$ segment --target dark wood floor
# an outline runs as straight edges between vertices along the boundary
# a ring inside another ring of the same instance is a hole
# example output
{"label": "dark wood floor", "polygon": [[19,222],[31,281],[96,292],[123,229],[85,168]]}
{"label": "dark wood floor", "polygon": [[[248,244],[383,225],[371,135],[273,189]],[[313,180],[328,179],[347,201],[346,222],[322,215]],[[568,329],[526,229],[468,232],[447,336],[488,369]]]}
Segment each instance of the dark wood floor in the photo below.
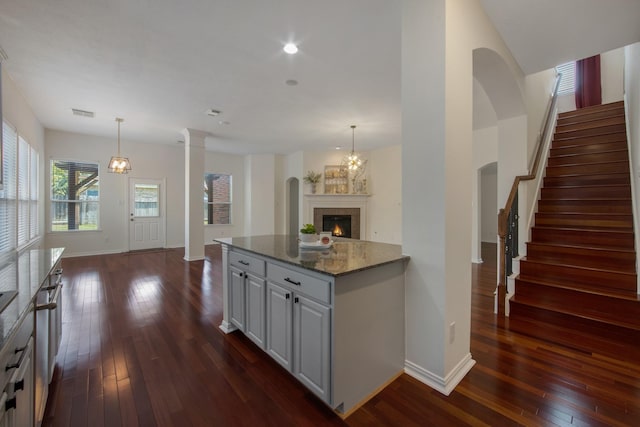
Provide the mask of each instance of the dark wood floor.
{"label": "dark wood floor", "polygon": [[157,426],[318,426],[327,425],[452,426],[459,425],[490,426],[532,425],[640,426],[640,367],[637,361],[626,361],[556,346],[509,331],[507,322],[492,315],[495,280],[495,244],[483,247],[484,264],[473,266],[471,353],[477,364],[448,398],[408,376],[403,375],[343,422],[285,371],[238,332],[226,336],[218,329],[221,319],[221,266],[219,246],[206,247],[206,261],[186,263],[181,250],[64,259],[63,263],[65,276],[62,343],[44,424],[59,426]]}

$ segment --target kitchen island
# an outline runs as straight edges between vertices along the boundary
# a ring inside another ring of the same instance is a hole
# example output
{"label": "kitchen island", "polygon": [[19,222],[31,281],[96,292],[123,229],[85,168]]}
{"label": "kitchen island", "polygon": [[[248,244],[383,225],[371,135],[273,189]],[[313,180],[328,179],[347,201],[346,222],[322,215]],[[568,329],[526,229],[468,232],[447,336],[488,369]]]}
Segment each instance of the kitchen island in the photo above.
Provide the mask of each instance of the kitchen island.
{"label": "kitchen island", "polygon": [[223,320],[220,328],[227,333],[240,330],[322,400],[344,418],[401,374],[404,367],[404,270],[409,257],[402,254],[401,246],[360,240],[335,238],[330,247],[301,248],[296,235],[266,235],[215,239],[223,245],[222,256],[226,271],[223,275]]}

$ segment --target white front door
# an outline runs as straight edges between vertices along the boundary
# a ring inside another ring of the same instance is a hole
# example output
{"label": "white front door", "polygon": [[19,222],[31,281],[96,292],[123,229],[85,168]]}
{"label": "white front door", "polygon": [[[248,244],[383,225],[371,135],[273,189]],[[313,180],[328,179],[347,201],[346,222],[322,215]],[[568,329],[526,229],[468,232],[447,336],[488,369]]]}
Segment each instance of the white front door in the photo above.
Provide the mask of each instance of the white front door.
{"label": "white front door", "polygon": [[156,248],[161,248],[165,246],[165,218],[163,180],[131,178],[129,182],[129,250],[138,250]]}

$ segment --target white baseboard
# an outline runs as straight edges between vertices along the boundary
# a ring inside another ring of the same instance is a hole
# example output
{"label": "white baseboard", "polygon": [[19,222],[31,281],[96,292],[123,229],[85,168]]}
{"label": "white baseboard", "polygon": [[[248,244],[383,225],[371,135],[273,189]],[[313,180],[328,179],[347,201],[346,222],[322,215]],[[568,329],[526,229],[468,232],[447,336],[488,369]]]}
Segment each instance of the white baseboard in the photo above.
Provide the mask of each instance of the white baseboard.
{"label": "white baseboard", "polygon": [[188,262],[204,260],[205,258],[204,254],[203,256],[193,257],[189,257],[188,259],[185,255],[183,258],[183,260],[188,261]]}
{"label": "white baseboard", "polygon": [[63,258],[78,257],[95,256],[106,255],[119,254],[127,252],[126,250],[118,249],[117,250],[103,251],[96,251],[84,252],[72,253],[65,251],[62,256]]}
{"label": "white baseboard", "polygon": [[472,261],[471,262],[475,264],[482,264],[484,262],[482,258],[475,258],[477,259],[472,259]]}
{"label": "white baseboard", "polygon": [[458,384],[476,363],[472,358],[469,352],[444,378],[431,372],[412,362],[405,360],[405,373],[420,381],[441,393],[447,396],[453,391]]}

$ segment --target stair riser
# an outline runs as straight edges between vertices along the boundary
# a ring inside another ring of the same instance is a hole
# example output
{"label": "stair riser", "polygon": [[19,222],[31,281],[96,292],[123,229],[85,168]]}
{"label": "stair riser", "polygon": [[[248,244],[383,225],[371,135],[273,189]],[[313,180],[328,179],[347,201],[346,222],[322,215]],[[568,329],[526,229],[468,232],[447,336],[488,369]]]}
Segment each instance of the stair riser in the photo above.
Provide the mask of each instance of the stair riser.
{"label": "stair riser", "polygon": [[559,119],[562,119],[570,117],[580,117],[600,112],[610,112],[620,108],[624,108],[624,101],[617,101],[610,103],[602,104],[564,112],[558,114]]}
{"label": "stair riser", "polygon": [[605,152],[598,153],[584,154],[568,155],[552,157],[548,158],[548,166],[572,165],[585,164],[590,164],[617,161],[628,161],[628,152],[625,150],[621,150],[617,151]]}
{"label": "stair riser", "polygon": [[605,250],[601,250],[560,246],[539,245],[534,243],[527,243],[527,260],[544,261],[560,264],[585,267],[590,268],[599,268],[629,273],[635,273],[635,252],[609,252]]}
{"label": "stair riser", "polygon": [[622,215],[610,218],[602,215],[578,214],[555,214],[537,213],[535,217],[535,226],[566,228],[582,228],[586,231],[590,229],[600,230],[601,229],[607,229],[633,232],[633,225],[631,215]]}
{"label": "stair riser", "polygon": [[561,156],[568,155],[588,154],[619,150],[623,151],[627,150],[627,146],[626,139],[622,141],[610,142],[594,144],[575,145],[557,148],[552,148],[550,151],[550,158]]}
{"label": "stair riser", "polygon": [[552,149],[568,148],[569,147],[581,146],[619,142],[627,142],[626,132],[619,132],[617,133],[605,134],[601,135],[580,137],[559,139],[553,140],[551,146]]}
{"label": "stair riser", "polygon": [[563,310],[571,312],[575,306],[577,316],[583,314],[588,315],[593,314],[595,318],[602,319],[603,322],[640,330],[640,302],[632,300],[618,298],[574,290],[541,285],[531,282],[516,280],[517,298],[521,300],[526,300],[526,303],[535,307],[552,309],[571,300],[571,304],[563,306]]}
{"label": "stair riser", "polygon": [[583,175],[554,177],[545,177],[543,180],[544,188],[551,188],[579,186],[610,185],[630,185],[630,178],[629,174],[601,174],[597,175]]}
{"label": "stair riser", "polygon": [[[635,330],[581,318],[512,302],[510,306],[510,316],[509,329],[516,331],[522,331],[532,336],[589,352],[593,350],[593,346],[590,341],[591,337],[599,338],[611,342],[611,344],[620,346],[620,354],[623,354],[629,345],[635,348],[640,339],[640,333]],[[573,334],[567,331],[557,333],[553,330],[557,327],[565,328],[570,331],[575,331]],[[547,328],[542,325],[536,326],[540,321],[552,326]],[[617,351],[612,348],[612,355]]]}
{"label": "stair riser", "polygon": [[602,289],[616,289],[626,291],[633,291],[637,289],[636,276],[627,274],[589,269],[584,269],[568,266],[541,264],[525,260],[521,260],[520,265],[520,274],[523,279],[534,278],[547,282],[556,282],[560,283],[567,282],[573,283],[577,286],[581,283],[591,287],[598,287]]}
{"label": "stair riser", "polygon": [[608,201],[594,200],[540,200],[538,203],[538,213],[577,213],[586,214],[590,213],[623,214],[632,215],[632,205],[630,200],[612,200]]}
{"label": "stair riser", "polygon": [[613,116],[624,116],[625,112],[624,107],[617,107],[608,110],[600,111],[587,114],[571,115],[573,116],[562,117],[557,120],[557,125],[562,126],[568,125],[574,123],[581,123],[596,120],[603,118],[607,118]]}
{"label": "stair riser", "polygon": [[532,242],[551,243],[584,246],[596,246],[602,248],[608,248],[634,250],[634,238],[632,232],[623,233],[615,232],[598,232],[586,233],[582,230],[558,229],[551,228],[549,229],[534,227],[531,231]]}
{"label": "stair riser", "polygon": [[629,171],[629,161],[620,161],[618,162],[611,162],[594,165],[591,164],[587,165],[576,165],[566,166],[546,167],[546,176],[559,176],[570,175],[593,174],[628,173]]}
{"label": "stair riser", "polygon": [[608,126],[586,129],[569,131],[565,132],[556,132],[554,135],[554,140],[561,139],[588,136],[603,135],[613,133],[622,132],[626,132],[625,124],[617,124]]}
{"label": "stair riser", "polygon": [[543,200],[550,199],[605,199],[610,198],[619,199],[621,198],[630,199],[631,195],[630,186],[624,185],[619,186],[605,186],[577,187],[552,187],[548,188],[544,187],[541,190],[541,197]]}
{"label": "stair riser", "polygon": [[556,132],[564,132],[576,130],[580,130],[598,128],[605,126],[624,124],[625,123],[625,119],[624,115],[613,115],[609,117],[605,117],[591,120],[583,120],[571,123],[562,123],[558,122],[556,129]]}

